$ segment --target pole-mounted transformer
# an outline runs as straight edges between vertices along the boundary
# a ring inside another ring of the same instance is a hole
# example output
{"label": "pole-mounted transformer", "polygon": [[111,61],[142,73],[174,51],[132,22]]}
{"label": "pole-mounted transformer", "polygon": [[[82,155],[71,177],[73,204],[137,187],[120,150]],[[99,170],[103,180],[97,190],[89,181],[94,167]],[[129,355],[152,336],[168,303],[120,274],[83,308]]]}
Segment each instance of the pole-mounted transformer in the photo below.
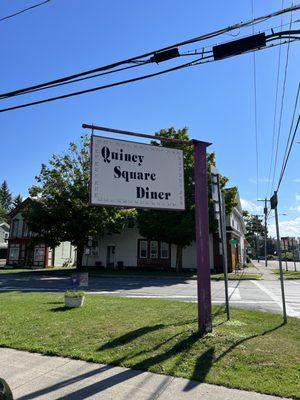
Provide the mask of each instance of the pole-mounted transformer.
{"label": "pole-mounted transformer", "polygon": [[261,33],[254,35],[219,45],[213,46],[213,50],[214,60],[220,60],[224,58],[239,54],[266,46],[266,37],[265,33]]}
{"label": "pole-mounted transformer", "polygon": [[150,62],[153,62],[158,63],[172,59],[180,56],[178,48],[177,47],[175,48],[171,48],[171,49],[155,53],[154,54],[150,59]]}

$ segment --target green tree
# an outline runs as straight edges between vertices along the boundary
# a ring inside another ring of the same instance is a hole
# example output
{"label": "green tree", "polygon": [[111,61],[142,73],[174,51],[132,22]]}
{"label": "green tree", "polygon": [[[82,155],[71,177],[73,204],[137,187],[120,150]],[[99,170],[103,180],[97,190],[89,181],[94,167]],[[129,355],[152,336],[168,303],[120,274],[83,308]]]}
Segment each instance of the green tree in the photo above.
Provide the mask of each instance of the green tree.
{"label": "green tree", "polygon": [[12,203],[14,208],[18,207],[23,201],[23,198],[20,194],[18,195],[13,199],[13,203]]}
{"label": "green tree", "polygon": [[90,155],[89,148],[90,140],[88,136],[82,136],[80,145],[71,142],[68,152],[61,155],[53,155],[48,165],[42,165],[40,174],[36,178],[38,185],[30,187],[30,195],[38,199],[32,202],[24,214],[30,230],[37,234],[33,241],[43,242],[52,247],[56,246],[62,241],[69,241],[77,247],[77,269],[81,268],[84,249],[90,235],[100,236],[106,233],[119,232],[128,215],[126,211],[114,208],[95,207],[89,206],[89,175]]}
{"label": "green tree", "polygon": [[[157,240],[175,244],[177,249],[176,256],[176,268],[179,272],[182,268],[182,252],[185,247],[191,244],[195,239],[195,220],[194,216],[195,212],[194,179],[194,165],[193,146],[190,146],[164,142],[160,145],[164,147],[178,148],[183,149],[184,159],[185,198],[186,207],[185,211],[145,210],[140,208],[137,212],[137,221],[139,230],[141,235],[151,240]],[[209,203],[209,212],[210,232],[215,232],[217,228],[217,222],[215,219],[214,204],[211,198],[211,182],[210,167],[215,164],[215,155],[212,153],[207,155],[207,169],[208,181]],[[187,128],[177,130],[172,128],[159,131],[156,135],[164,137],[185,140],[189,140],[188,132]],[[225,191],[226,211],[230,213],[235,204],[236,188]],[[221,177],[221,187],[224,188],[228,180],[226,177]],[[153,141],[152,144],[158,146],[158,142]]]}
{"label": "green tree", "polygon": [[4,180],[1,185],[0,188],[0,221],[2,220],[7,222],[9,218],[8,219],[8,215],[11,209],[12,203],[12,195],[10,191],[9,190],[6,180]]}
{"label": "green tree", "polygon": [[264,227],[262,219],[257,215],[253,215],[247,211],[243,211],[243,215],[245,223],[246,230],[246,234],[245,235],[248,242],[256,255],[257,257],[259,254],[259,237],[265,235],[265,227]]}

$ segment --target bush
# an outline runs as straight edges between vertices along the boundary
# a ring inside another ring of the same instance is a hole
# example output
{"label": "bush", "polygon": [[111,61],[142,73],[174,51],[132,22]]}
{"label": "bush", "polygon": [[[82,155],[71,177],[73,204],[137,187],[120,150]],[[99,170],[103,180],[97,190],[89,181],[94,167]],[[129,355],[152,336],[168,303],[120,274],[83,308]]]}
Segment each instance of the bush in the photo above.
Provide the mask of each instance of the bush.
{"label": "bush", "polygon": [[84,292],[82,291],[71,290],[67,290],[65,293],[65,297],[74,298],[79,298],[84,296]]}

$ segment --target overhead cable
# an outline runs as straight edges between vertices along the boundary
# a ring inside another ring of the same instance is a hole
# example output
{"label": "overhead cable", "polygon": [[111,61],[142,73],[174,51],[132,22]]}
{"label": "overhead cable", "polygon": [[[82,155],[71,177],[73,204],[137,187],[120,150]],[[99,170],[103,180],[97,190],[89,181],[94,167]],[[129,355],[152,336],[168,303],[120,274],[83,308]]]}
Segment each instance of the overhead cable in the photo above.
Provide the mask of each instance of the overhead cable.
{"label": "overhead cable", "polygon": [[171,45],[166,47],[149,52],[123,60],[103,66],[92,69],[46,82],[24,88],[1,94],[0,97],[7,97],[12,96],[16,94],[30,90],[63,82],[71,80],[79,77],[88,75],[94,73],[111,69],[118,67],[122,65],[131,63],[135,62],[140,59],[152,56],[158,53],[172,49],[176,47],[179,47],[205,40],[215,37],[234,30],[257,24],[274,17],[290,12],[295,11],[300,9],[300,5],[295,5],[295,6],[284,9],[279,10],[275,12],[244,22],[239,23],[199,36],[180,42]]}
{"label": "overhead cable", "polygon": [[295,128],[293,134],[291,134],[293,128],[295,117],[297,107],[299,99],[300,87],[300,83],[299,83],[296,97],[293,115],[291,123],[290,130],[287,143],[285,154],[281,171],[276,191],[277,193],[279,189],[285,172],[286,168],[294,142],[299,126],[300,118],[300,113],[299,113]]}
{"label": "overhead cable", "polygon": [[[22,104],[2,109],[0,109],[0,113],[14,110],[32,106],[44,103],[55,101],[61,99],[72,97],[83,94],[101,90],[134,82],[147,79],[152,77],[157,76],[164,74],[184,68],[198,65],[210,62],[217,61],[212,58],[212,55],[206,55],[208,56],[203,56],[188,63],[183,64],[167,69],[157,72],[137,77],[108,84],[95,87],[88,89],[70,93],[41,100]],[[274,47],[278,44],[272,44],[256,50],[261,50]],[[289,39],[286,43],[290,42]],[[285,42],[281,43],[285,45]]]}
{"label": "overhead cable", "polygon": [[25,9],[19,11],[10,15],[3,17],[0,18],[0,22],[4,21],[5,20],[9,19],[23,13],[35,8],[43,5],[51,1],[52,0],[46,0],[42,2],[29,7]]}

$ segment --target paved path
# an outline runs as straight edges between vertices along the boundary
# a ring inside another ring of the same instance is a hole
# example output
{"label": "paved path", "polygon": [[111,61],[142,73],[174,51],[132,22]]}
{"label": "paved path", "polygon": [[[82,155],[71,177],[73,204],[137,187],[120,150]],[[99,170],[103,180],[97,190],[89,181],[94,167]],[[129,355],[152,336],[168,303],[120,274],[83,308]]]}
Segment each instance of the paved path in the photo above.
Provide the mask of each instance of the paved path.
{"label": "paved path", "polygon": [[[170,299],[195,302],[197,299],[197,281],[186,277],[156,277],[158,278],[132,276],[128,277],[106,276],[90,279],[88,293],[127,297],[155,298]],[[247,281],[229,281],[229,286],[230,302],[232,306],[279,313],[282,311],[281,306],[280,280],[276,279],[275,280]],[[70,278],[56,274],[46,275],[34,274],[0,274],[0,291],[6,291],[19,290],[23,291],[62,292],[70,287]],[[287,312],[289,316],[300,317],[300,280],[289,281],[285,280],[285,287],[287,306]],[[212,288],[212,300],[213,304],[224,304],[224,281],[213,281],[211,286]]]}
{"label": "paved path", "polygon": [[241,391],[179,378],[132,370],[126,368],[116,367],[57,357],[51,357],[3,348],[0,351],[0,376],[6,379],[12,390],[15,400],[48,400],[65,399],[73,400],[90,399],[113,400],[227,400],[278,400],[278,397],[259,394],[253,392]]}

